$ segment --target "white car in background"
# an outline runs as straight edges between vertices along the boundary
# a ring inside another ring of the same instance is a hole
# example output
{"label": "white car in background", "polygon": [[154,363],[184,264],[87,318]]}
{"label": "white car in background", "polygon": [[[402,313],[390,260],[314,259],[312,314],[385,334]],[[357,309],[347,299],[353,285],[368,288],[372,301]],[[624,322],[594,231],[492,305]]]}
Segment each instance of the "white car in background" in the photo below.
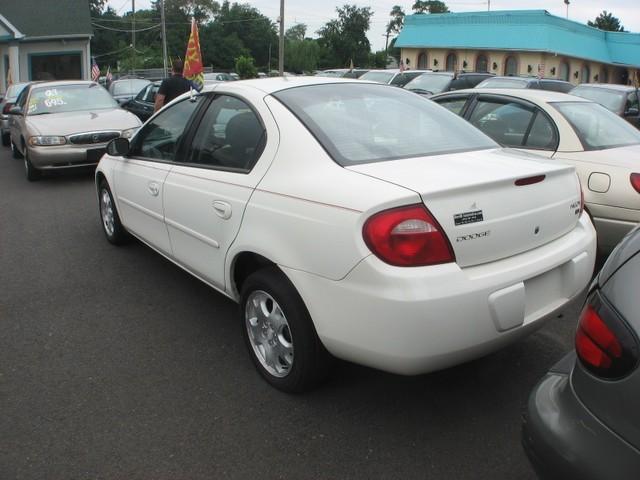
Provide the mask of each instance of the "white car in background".
{"label": "white car in background", "polygon": [[398,69],[383,69],[378,70],[370,70],[359,77],[360,80],[373,81],[373,82],[387,84],[399,87],[403,87],[410,81],[426,72],[431,72],[431,70],[406,70],[402,71]]}
{"label": "white car in background", "polygon": [[132,234],[187,271],[238,303],[244,338],[257,369],[277,389],[300,392],[313,386],[325,374],[329,355],[399,374],[418,374],[450,366],[493,351],[529,333],[563,310],[589,284],[595,260],[595,232],[588,216],[582,213],[580,186],[573,167],[506,151],[460,118],[410,92],[373,83],[317,77],[299,77],[221,83],[199,95],[184,94],[151,118],[130,141],[124,138],[113,140],[95,172],[100,213],[105,236],[116,245]]}
{"label": "white car in background", "polygon": [[621,118],[600,105],[589,100],[574,96],[550,91],[517,89],[476,89],[451,92],[435,96],[431,100],[460,115],[502,145],[533,153],[574,165],[582,182],[587,212],[591,215],[597,231],[599,247],[605,251],[611,250],[640,220],[640,132]]}

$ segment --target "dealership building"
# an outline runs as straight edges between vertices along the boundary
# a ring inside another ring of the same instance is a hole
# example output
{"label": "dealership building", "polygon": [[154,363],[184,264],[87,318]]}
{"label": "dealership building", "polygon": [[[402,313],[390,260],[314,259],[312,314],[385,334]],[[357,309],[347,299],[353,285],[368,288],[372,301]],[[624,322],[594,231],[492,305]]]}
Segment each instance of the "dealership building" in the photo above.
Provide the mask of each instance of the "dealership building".
{"label": "dealership building", "polygon": [[413,14],[405,17],[404,26],[395,43],[395,47],[401,48],[401,57],[408,68],[454,71],[472,71],[487,72],[504,75],[539,76],[569,81],[573,83],[613,83],[624,84],[636,82],[640,75],[640,34],[624,32],[607,32],[576,22],[552,15],[544,10],[520,10],[433,14]]}
{"label": "dealership building", "polygon": [[90,79],[90,42],[92,30],[88,0],[0,0],[0,92],[6,91],[7,79],[10,71],[13,83],[35,80],[74,79]]}

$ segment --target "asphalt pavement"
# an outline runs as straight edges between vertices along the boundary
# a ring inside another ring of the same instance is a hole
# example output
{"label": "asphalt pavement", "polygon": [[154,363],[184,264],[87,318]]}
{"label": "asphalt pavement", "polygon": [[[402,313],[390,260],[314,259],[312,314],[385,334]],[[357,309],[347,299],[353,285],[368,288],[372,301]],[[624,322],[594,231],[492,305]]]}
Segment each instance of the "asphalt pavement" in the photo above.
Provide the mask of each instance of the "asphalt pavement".
{"label": "asphalt pavement", "polygon": [[25,178],[22,162],[11,158],[10,150],[0,146],[0,479],[6,479],[475,479],[535,479],[520,443],[520,416],[530,390],[549,367],[571,348],[576,313],[554,320],[532,336],[488,357],[441,372],[415,377],[400,377],[345,363],[338,363],[326,385],[310,394],[294,396],[283,394],[268,386],[255,371],[242,341],[237,306],[137,241],[119,248],[107,243],[100,228],[92,171],[58,174],[30,184]]}

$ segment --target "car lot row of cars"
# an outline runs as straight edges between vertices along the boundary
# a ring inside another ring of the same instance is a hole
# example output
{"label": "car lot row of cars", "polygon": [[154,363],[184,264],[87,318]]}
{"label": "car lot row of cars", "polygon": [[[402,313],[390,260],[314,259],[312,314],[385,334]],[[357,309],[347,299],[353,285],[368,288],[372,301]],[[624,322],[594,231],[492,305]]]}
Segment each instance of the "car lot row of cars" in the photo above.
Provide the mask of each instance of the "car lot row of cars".
{"label": "car lot row of cars", "polygon": [[[333,357],[400,374],[416,374],[436,370],[481,356],[527,335],[580,299],[591,280],[596,254],[596,224],[601,247],[612,246],[640,220],[639,131],[595,102],[558,93],[525,89],[467,89],[425,98],[408,91],[368,82],[330,78],[277,78],[207,85],[201,94],[184,94],[149,119],[141,128],[107,130],[113,137],[96,170],[96,185],[102,229],[110,243],[123,244],[132,235],[240,305],[239,316],[247,349],[259,373],[274,387],[291,393],[311,389],[326,376]],[[635,297],[614,287],[634,278],[636,232],[619,248],[591,288],[577,337],[578,358],[566,360],[560,378],[540,384],[572,389],[573,370],[580,369],[594,403],[581,404],[584,418],[603,423],[601,386],[615,392],[638,392],[638,326],[634,316]],[[72,139],[93,140],[94,129],[67,135],[54,130],[68,121],[83,98],[88,102],[76,128],[86,128],[110,108],[126,113],[94,93],[103,89],[90,82],[28,84],[10,113],[21,125],[23,139],[11,130],[11,143],[28,166],[46,149],[66,159],[84,147],[83,165],[89,162],[86,143],[70,144]],[[554,388],[539,387],[527,418],[526,445],[535,464],[551,465],[546,456],[571,452],[556,462],[566,469],[592,451],[572,444],[556,422],[573,422],[578,409],[546,416],[543,399],[558,409]],[[630,446],[619,468],[621,479],[638,464],[638,424],[626,430],[610,415],[601,442],[621,441]],[[617,415],[633,415],[631,404],[617,402]],[[143,100],[152,92],[152,84],[143,87]],[[16,139],[25,140],[23,150],[15,147]]]}

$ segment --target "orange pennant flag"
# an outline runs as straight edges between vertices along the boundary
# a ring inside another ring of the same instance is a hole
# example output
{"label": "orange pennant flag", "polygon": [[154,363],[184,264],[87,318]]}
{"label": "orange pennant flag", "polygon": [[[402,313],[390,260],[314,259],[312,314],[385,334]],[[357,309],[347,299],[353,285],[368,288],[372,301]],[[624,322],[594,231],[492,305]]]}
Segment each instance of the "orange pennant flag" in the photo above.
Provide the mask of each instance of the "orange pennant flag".
{"label": "orange pennant flag", "polygon": [[204,84],[203,65],[200,48],[198,29],[195,19],[192,19],[191,30],[184,62],[183,76],[193,83],[197,90],[201,90]]}

